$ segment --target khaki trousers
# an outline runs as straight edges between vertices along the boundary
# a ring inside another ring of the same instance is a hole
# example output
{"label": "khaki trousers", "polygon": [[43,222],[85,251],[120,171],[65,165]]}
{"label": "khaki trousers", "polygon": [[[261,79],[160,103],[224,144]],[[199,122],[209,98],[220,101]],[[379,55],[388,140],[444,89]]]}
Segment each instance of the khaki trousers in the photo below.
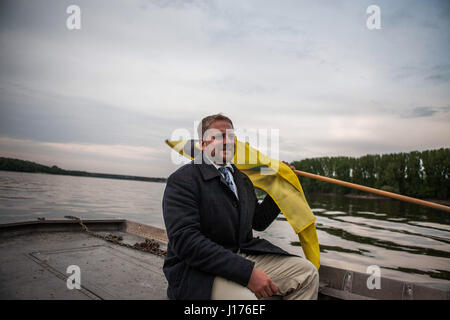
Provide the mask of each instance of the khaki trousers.
{"label": "khaki trousers", "polygon": [[[241,256],[255,262],[255,267],[264,271],[278,287],[278,291],[277,295],[281,296],[283,300],[316,300],[318,295],[319,281],[318,271],[315,266],[307,260],[301,257],[287,256],[273,254],[251,255],[240,253]],[[246,287],[239,284],[220,277],[216,277],[212,289],[211,300],[257,300],[256,296]]]}

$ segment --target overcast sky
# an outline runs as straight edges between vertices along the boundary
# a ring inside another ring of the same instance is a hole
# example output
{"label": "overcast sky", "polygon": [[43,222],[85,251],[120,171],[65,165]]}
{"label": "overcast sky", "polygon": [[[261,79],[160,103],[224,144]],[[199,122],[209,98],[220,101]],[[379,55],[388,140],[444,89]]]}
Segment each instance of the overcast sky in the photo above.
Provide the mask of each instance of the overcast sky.
{"label": "overcast sky", "polygon": [[[0,1],[0,156],[12,157],[70,169],[147,176],[167,177],[178,165],[171,163],[171,152],[164,142],[177,128],[185,128],[194,135],[194,122],[209,114],[221,112],[230,117],[238,129],[279,129],[280,158],[287,161],[323,156],[354,156],[450,147],[450,1],[395,1],[268,1],[165,1],[128,0],[124,1],[41,1]],[[67,6],[77,4],[81,10],[81,30],[69,30],[66,26]],[[369,30],[366,25],[368,5],[379,5],[381,12],[381,30]]]}

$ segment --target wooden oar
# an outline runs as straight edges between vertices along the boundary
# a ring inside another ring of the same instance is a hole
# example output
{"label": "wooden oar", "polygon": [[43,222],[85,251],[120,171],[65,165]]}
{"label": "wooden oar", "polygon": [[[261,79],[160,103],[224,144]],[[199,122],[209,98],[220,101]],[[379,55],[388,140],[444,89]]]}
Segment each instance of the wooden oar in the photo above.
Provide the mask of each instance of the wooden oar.
{"label": "wooden oar", "polygon": [[355,189],[361,190],[367,192],[372,193],[383,196],[393,198],[399,200],[416,204],[429,207],[436,209],[445,211],[450,212],[450,207],[436,203],[406,196],[373,188],[360,185],[331,178],[326,177],[297,170],[293,170],[296,174],[302,176],[331,183]]}

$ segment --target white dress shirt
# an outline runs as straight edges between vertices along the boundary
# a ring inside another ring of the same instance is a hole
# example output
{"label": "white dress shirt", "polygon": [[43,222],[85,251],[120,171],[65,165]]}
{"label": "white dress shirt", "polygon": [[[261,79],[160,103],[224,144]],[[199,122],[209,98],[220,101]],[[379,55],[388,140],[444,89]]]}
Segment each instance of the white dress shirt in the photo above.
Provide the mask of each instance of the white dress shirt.
{"label": "white dress shirt", "polygon": [[[225,166],[222,166],[218,165],[211,160],[205,153],[204,156],[205,162],[212,165],[217,169],[224,179],[225,179],[225,177],[219,169],[221,167],[226,167],[230,168],[231,172],[234,173],[234,169],[229,161],[227,164],[226,162]],[[235,189],[236,191],[237,189],[237,187],[234,180],[233,174],[231,174],[230,177],[231,177],[231,181]],[[238,198],[237,192],[235,193],[236,197]]]}

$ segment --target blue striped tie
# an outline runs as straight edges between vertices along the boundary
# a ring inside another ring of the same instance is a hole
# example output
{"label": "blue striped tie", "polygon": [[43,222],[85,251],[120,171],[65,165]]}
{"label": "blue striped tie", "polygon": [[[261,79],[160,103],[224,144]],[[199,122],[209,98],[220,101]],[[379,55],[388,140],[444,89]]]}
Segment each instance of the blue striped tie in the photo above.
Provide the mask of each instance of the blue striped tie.
{"label": "blue striped tie", "polygon": [[224,176],[227,183],[227,184],[237,197],[237,191],[234,184],[232,183],[232,179],[230,169],[229,167],[220,167],[219,170]]}

